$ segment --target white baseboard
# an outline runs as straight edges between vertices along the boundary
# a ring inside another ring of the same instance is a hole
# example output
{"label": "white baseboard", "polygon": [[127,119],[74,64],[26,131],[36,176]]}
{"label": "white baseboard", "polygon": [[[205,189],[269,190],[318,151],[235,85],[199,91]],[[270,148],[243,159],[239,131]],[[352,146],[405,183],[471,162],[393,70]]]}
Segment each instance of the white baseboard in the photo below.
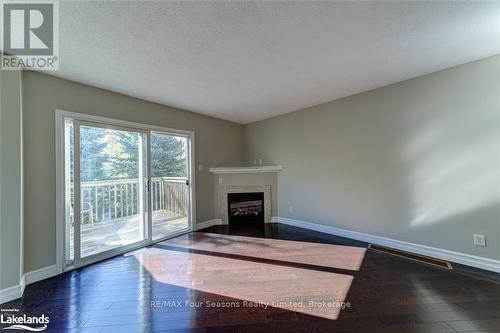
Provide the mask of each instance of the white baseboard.
{"label": "white baseboard", "polygon": [[2,304],[21,297],[23,293],[23,289],[21,284],[20,284],[0,290],[0,304]]}
{"label": "white baseboard", "polygon": [[214,219],[206,221],[199,223],[197,223],[194,229],[196,230],[196,231],[216,225],[222,225],[222,219]]}
{"label": "white baseboard", "polygon": [[26,285],[40,281],[54,276],[58,274],[56,264],[51,266],[45,267],[37,270],[26,273],[23,275],[19,284],[5,289],[0,290],[0,304],[22,297]]}
{"label": "white baseboard", "polygon": [[57,266],[56,265],[52,265],[26,273],[25,273],[24,277],[26,285],[40,281],[54,276],[58,274]]}
{"label": "white baseboard", "polygon": [[24,273],[23,275],[20,282],[21,292],[21,297],[24,293],[24,292],[26,285],[26,278]]}
{"label": "white baseboard", "polygon": [[486,270],[500,273],[500,261],[496,260],[452,251],[443,249],[426,246],[369,234],[328,226],[287,218],[280,217],[273,217],[273,222],[281,223],[302,228],[325,233],[348,238],[392,248],[436,258]]}

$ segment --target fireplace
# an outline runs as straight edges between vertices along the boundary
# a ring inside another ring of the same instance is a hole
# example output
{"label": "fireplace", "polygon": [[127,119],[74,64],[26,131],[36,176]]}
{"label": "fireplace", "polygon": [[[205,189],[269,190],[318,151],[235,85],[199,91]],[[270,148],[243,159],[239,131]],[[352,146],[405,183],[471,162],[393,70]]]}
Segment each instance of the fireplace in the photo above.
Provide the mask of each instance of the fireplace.
{"label": "fireplace", "polygon": [[243,193],[227,193],[228,211],[228,221],[230,225],[253,223],[264,223],[265,219],[264,208],[264,192],[247,192]]}

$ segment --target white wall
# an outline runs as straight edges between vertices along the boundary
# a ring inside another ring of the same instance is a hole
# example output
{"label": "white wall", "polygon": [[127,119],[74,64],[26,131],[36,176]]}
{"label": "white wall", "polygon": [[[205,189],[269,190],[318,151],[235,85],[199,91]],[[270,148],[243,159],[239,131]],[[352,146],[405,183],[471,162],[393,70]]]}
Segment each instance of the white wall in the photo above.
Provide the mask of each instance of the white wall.
{"label": "white wall", "polygon": [[[278,214],[283,217],[301,220],[494,259],[500,258],[500,55],[471,63],[296,112],[251,124],[244,128],[248,163],[257,158],[264,158],[264,164],[280,164],[284,169],[278,174]],[[473,232],[487,235],[488,247],[473,246]],[[288,206],[294,206],[294,214],[288,214]]]}
{"label": "white wall", "polygon": [[10,287],[15,287],[19,285],[22,274],[22,174],[22,115],[21,90],[21,73],[17,71],[6,71],[0,70],[0,98],[1,102],[0,111],[0,181],[1,185],[0,189],[0,290],[4,290]]}

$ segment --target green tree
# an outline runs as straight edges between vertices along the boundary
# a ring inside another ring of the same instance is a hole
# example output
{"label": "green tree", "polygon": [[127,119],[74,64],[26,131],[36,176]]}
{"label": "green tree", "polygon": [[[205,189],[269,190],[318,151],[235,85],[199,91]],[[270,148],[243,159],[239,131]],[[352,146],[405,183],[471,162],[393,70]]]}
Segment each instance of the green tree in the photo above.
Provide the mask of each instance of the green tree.
{"label": "green tree", "polygon": [[104,148],[101,150],[103,175],[104,179],[117,179],[138,178],[139,145],[139,135],[141,134],[112,130],[106,130],[105,134],[101,139],[105,144]]}
{"label": "green tree", "polygon": [[154,133],[151,138],[152,152],[152,177],[185,177],[187,173],[186,155],[187,149],[187,139],[163,134]]}
{"label": "green tree", "polygon": [[[81,178],[83,182],[103,180],[139,178],[138,170],[140,134],[122,131],[82,126],[80,133],[80,156]],[[151,136],[152,160],[152,177],[185,177],[187,173],[186,155],[187,142],[185,138],[155,133]]]}
{"label": "green tree", "polygon": [[106,146],[106,142],[102,140],[103,134],[103,130],[98,128],[84,126],[80,126],[80,177],[82,182],[101,180],[103,179],[103,171],[102,173],[104,159],[102,157],[100,153]]}

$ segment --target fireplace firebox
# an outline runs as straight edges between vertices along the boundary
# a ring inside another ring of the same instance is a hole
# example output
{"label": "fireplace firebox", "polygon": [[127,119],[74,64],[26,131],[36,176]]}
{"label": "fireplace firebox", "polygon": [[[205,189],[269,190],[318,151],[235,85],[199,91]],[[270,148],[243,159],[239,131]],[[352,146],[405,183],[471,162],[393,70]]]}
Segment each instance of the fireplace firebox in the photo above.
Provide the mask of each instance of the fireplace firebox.
{"label": "fireplace firebox", "polygon": [[264,223],[265,219],[264,210],[264,192],[249,192],[247,193],[228,193],[228,221],[230,225],[242,224],[246,224],[250,223],[255,224]]}

